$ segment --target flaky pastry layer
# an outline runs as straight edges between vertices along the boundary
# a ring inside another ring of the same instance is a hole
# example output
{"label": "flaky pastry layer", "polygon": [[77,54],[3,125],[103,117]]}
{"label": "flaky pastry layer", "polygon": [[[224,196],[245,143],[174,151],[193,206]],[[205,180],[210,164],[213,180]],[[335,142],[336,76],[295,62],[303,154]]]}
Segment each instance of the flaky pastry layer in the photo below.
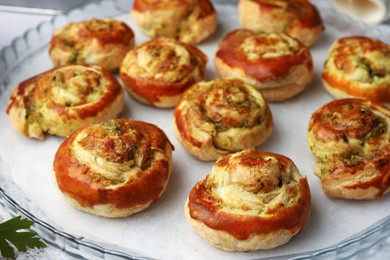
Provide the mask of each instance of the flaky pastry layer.
{"label": "flaky pastry layer", "polygon": [[307,0],[240,0],[238,4],[238,10],[240,22],[243,28],[258,32],[271,33],[284,33],[288,34],[302,42],[306,46],[310,46],[316,42],[324,29],[324,25],[317,9]]}
{"label": "flaky pastry layer", "polygon": [[302,230],[309,215],[311,200],[309,187],[306,178],[302,177],[293,162],[287,157],[277,154],[257,151],[253,149],[248,149],[228,155],[218,160],[208,175],[194,186],[190,192],[185,207],[185,213],[188,220],[193,226],[208,242],[217,247],[230,251],[251,251],[274,248],[287,242],[296,234]]}
{"label": "flaky pastry layer", "polygon": [[100,66],[110,70],[114,70],[118,69],[124,57],[129,50],[134,47],[134,32],[125,23],[109,18],[94,19],[78,22],[72,22],[65,26],[56,30],[53,35],[49,45],[49,54],[53,62],[56,67],[72,64],[92,64]]}
{"label": "flaky pastry layer", "polygon": [[232,77],[239,78],[257,87],[268,101],[282,101],[291,98],[304,90],[313,77],[313,63],[309,50],[299,42],[293,38],[285,34],[266,33],[258,33],[244,29],[238,29],[227,34],[218,45],[215,61],[216,69],[222,77]]}
{"label": "flaky pastry layer", "polygon": [[221,156],[233,152],[260,145],[268,138],[272,131],[272,115],[268,105],[258,90],[251,85],[244,82],[238,79],[232,79],[222,78],[207,82],[200,82],[194,85],[184,93],[183,97],[175,107],[173,124],[174,132],[177,138],[190,154],[201,160],[209,161],[215,160]]}
{"label": "flaky pastry layer", "polygon": [[166,37],[176,39],[186,43],[197,44],[213,34],[217,26],[217,14],[212,4],[209,0],[163,0],[159,1],[151,0],[135,0],[131,13],[132,17],[142,31],[142,32],[151,37]]}
{"label": "flaky pastry layer", "polygon": [[339,39],[331,46],[322,74],[322,78],[325,89],[333,96],[337,98],[344,98],[351,97],[364,98],[390,106],[390,46],[378,40],[360,36],[353,36]]}
{"label": "flaky pastry layer", "polygon": [[309,123],[308,136],[308,146],[317,160],[315,173],[321,178],[323,190],[329,196],[350,199],[378,199],[390,191],[390,110],[379,104],[364,99],[339,99],[325,105],[314,112]]}
{"label": "flaky pastry layer", "polygon": [[207,56],[195,46],[177,41],[169,38],[158,38],[144,43],[129,51],[124,59],[120,69],[120,76],[132,96],[141,102],[158,107],[173,107],[181,97],[183,92],[193,84],[202,80],[204,80],[207,60]]}
{"label": "flaky pastry layer", "polygon": [[172,168],[172,153],[173,147],[164,132],[156,126],[148,123],[126,119],[113,119],[97,124],[90,124],[78,130],[64,141],[57,151],[53,164],[53,170],[56,182],[60,190],[72,205],[81,210],[97,215],[107,217],[125,217],[140,211],[146,208],[160,197],[166,188]]}
{"label": "flaky pastry layer", "polygon": [[89,65],[70,65],[53,69],[26,80],[18,85],[12,92],[7,110],[12,126],[20,133],[28,137],[44,139],[44,133],[65,137],[73,133],[76,129],[89,123],[98,122],[116,117],[122,111],[124,104],[124,92],[114,76],[109,71],[97,66]]}

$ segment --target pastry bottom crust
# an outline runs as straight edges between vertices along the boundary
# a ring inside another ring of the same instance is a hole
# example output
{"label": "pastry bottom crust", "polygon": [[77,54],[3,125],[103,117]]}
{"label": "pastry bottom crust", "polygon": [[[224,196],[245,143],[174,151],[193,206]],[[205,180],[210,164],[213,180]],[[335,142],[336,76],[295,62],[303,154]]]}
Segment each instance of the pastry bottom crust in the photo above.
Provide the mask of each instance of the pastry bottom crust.
{"label": "pastry bottom crust", "polygon": [[74,199],[66,194],[62,193],[67,202],[75,208],[82,211],[98,216],[100,216],[108,218],[122,218],[130,216],[147,208],[151,205],[152,201],[150,201],[147,203],[130,208],[118,208],[114,206],[116,205],[110,204],[96,205],[92,207],[86,207],[82,206]]}
{"label": "pastry bottom crust", "polygon": [[238,240],[233,236],[223,231],[216,230],[209,227],[202,222],[192,219],[189,213],[188,202],[188,197],[185,206],[185,215],[187,219],[194,229],[204,238],[211,244],[216,247],[220,248],[227,251],[255,251],[263,249],[271,249],[279,246],[288,242],[298,231],[294,233],[290,231],[286,230],[278,230],[271,233],[265,234],[254,234],[245,240]]}
{"label": "pastry bottom crust", "polygon": [[182,93],[178,94],[180,95],[168,96],[159,96],[159,101],[155,102],[152,103],[145,98],[141,96],[136,93],[129,87],[126,88],[126,89],[131,96],[138,101],[144,104],[151,105],[160,108],[171,108],[175,106],[175,104],[177,104],[180,99],[182,95]]}
{"label": "pastry bottom crust", "polygon": [[[322,187],[325,194],[330,197],[347,199],[366,200],[372,200],[377,199],[377,195],[379,191],[377,188],[373,187],[369,187],[364,189],[362,188],[356,188],[354,189],[346,188],[341,185],[337,185],[332,181],[328,181],[324,178],[322,181]],[[384,195],[390,192],[390,188],[389,188],[382,194]]]}
{"label": "pastry bottom crust", "polygon": [[217,57],[215,59],[215,65],[219,74],[223,77],[231,77],[238,78],[256,87],[262,94],[267,101],[274,102],[279,102],[284,101],[293,97],[304,91],[307,86],[310,82],[313,77],[313,70],[308,70],[306,64],[300,66],[296,68],[288,75],[276,83],[272,80],[268,82],[260,82],[248,75],[242,70],[239,68],[232,68],[221,59]]}
{"label": "pastry bottom crust", "polygon": [[[363,98],[373,100],[374,102],[378,102],[378,100],[376,100],[379,93],[375,95],[373,92],[372,96],[367,90],[366,95],[367,96],[363,96],[351,95],[346,92],[348,91],[343,91],[340,89],[333,86],[326,81],[327,80],[322,79],[323,86],[326,91],[332,96],[337,99],[350,98]],[[385,106],[390,107],[390,103],[383,103]]]}

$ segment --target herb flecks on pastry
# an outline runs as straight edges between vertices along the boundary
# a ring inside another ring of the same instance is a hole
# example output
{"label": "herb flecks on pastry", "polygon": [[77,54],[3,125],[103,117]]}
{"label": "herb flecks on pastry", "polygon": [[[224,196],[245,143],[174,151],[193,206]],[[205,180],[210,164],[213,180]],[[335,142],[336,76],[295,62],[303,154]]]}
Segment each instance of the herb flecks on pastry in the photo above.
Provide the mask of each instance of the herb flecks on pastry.
{"label": "herb flecks on pastry", "polygon": [[197,82],[204,80],[206,70],[207,56],[195,46],[177,41],[177,40],[166,38],[158,38],[144,43],[134,48],[126,55],[120,68],[120,76],[130,94],[136,99],[141,102],[158,107],[173,107],[178,101],[184,91]]}
{"label": "herb flecks on pastry", "polygon": [[124,105],[124,92],[114,76],[109,71],[97,66],[69,65],[45,72],[22,82],[15,88],[11,95],[7,112],[10,118],[12,126],[20,133],[26,136],[40,139],[44,139],[44,133],[65,137],[73,133],[76,129],[89,123],[101,121],[116,117],[122,110]]}
{"label": "herb flecks on pastry", "polygon": [[49,45],[49,54],[53,62],[56,67],[72,64],[91,64],[100,66],[110,70],[116,70],[120,65],[124,57],[129,50],[134,47],[134,32],[123,22],[108,18],[94,19],[78,22],[72,22],[65,26],[56,30],[53,35]]}
{"label": "herb flecks on pastry", "polygon": [[255,32],[272,33],[284,33],[288,34],[302,42],[305,46],[309,46],[313,44],[317,41],[324,29],[323,23],[319,13],[315,7],[307,0],[240,0],[238,4],[238,11],[240,22],[243,28],[255,31]]}
{"label": "herb flecks on pastry", "polygon": [[328,92],[336,98],[344,98],[351,97],[364,98],[390,106],[390,46],[378,40],[360,36],[353,36],[339,39],[331,46],[322,74],[323,85]]}
{"label": "herb flecks on pastry", "polygon": [[218,72],[222,77],[233,77],[241,79],[257,87],[268,101],[283,101],[291,98],[302,92],[312,80],[314,72],[312,58],[308,49],[295,39],[285,34],[267,33],[258,33],[248,30],[242,29],[238,29],[227,34],[219,44],[217,50],[215,61],[215,65]]}
{"label": "herb flecks on pastry", "polygon": [[379,104],[364,99],[339,99],[325,105],[314,112],[310,120],[308,138],[308,146],[317,160],[315,174],[320,177],[324,192],[329,196],[350,199],[378,199],[390,191],[390,110]]}
{"label": "herb flecks on pastry", "polygon": [[60,190],[70,204],[79,209],[95,215],[114,218],[129,216],[146,208],[160,197],[166,188],[172,168],[172,153],[173,147],[164,132],[156,126],[144,122],[125,119],[113,119],[97,124],[90,124],[78,130],[64,141],[59,148],[55,156],[53,167],[56,182]]}
{"label": "herb flecks on pastry", "polygon": [[208,161],[215,160],[223,155],[259,145],[263,143],[268,138],[272,131],[272,115],[267,102],[264,99],[259,91],[251,85],[244,82],[238,79],[232,79],[222,78],[207,82],[200,82],[194,85],[184,93],[183,97],[175,107],[173,127],[176,136],[189,153],[199,159]]}
{"label": "herb flecks on pastry", "polygon": [[274,248],[288,242],[292,237],[302,230],[308,217],[310,210],[311,199],[309,187],[306,178],[302,177],[294,163],[287,157],[277,154],[257,151],[253,149],[247,149],[242,151],[220,158],[206,177],[196,184],[190,192],[185,205],[185,213],[188,220],[195,230],[211,244],[228,251],[251,251]]}

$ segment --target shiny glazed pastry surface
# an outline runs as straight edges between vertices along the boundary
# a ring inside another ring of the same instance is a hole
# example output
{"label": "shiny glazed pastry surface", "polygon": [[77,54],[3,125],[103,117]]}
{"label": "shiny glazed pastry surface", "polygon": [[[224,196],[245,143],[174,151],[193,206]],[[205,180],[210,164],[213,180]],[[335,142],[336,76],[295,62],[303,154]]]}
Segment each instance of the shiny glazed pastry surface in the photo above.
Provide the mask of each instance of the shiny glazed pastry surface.
{"label": "shiny glazed pastry surface", "polygon": [[196,47],[190,44],[185,44],[173,39],[165,38],[158,38],[144,43],[135,47],[126,55],[120,68],[120,76],[132,96],[141,102],[158,107],[173,107],[179,100],[183,92],[193,84],[205,79],[207,56]]}
{"label": "shiny glazed pastry surface", "polygon": [[339,39],[331,46],[326,63],[325,63],[322,75],[323,83],[326,90],[334,97],[339,98],[353,97],[364,98],[390,106],[390,46],[378,40],[360,36],[353,36]]}
{"label": "shiny glazed pastry surface", "polygon": [[378,199],[390,191],[390,110],[383,106],[364,99],[341,99],[330,102],[313,113],[309,124],[308,143],[310,149],[317,159],[315,174],[321,178],[323,190],[329,196],[350,199]]}
{"label": "shiny glazed pastry surface", "polygon": [[233,152],[260,145],[268,138],[272,130],[272,115],[267,103],[263,98],[260,92],[250,85],[238,79],[226,79],[222,78],[207,82],[200,82],[194,85],[184,93],[183,97],[175,107],[173,125],[175,135],[188,152],[199,159],[208,161],[216,159],[223,155]]}
{"label": "shiny glazed pastry surface", "polygon": [[45,72],[22,82],[12,92],[7,110],[12,126],[20,133],[26,136],[40,139],[44,139],[44,133],[65,137],[73,133],[76,129],[89,123],[101,121],[116,117],[122,110],[124,105],[124,92],[114,76],[109,71],[97,66],[75,65],[69,65]]}
{"label": "shiny glazed pastry surface", "polygon": [[186,218],[200,234],[213,245],[229,251],[251,251],[274,248],[287,242],[304,227],[310,211],[311,198],[308,184],[306,178],[302,177],[295,165],[290,159],[282,155],[258,151],[253,149],[248,149],[228,155],[218,160],[208,175],[194,186],[190,192],[185,207]]}
{"label": "shiny glazed pastry surface", "polygon": [[134,3],[131,14],[133,19],[145,34],[152,37],[167,37],[176,39],[188,43],[196,44],[202,41],[211,35],[216,30],[217,24],[217,14],[210,0],[135,0]]}
{"label": "shiny glazed pastry surface", "polygon": [[306,46],[310,46],[316,42],[324,29],[324,26],[320,15],[315,7],[307,0],[240,0],[238,4],[238,10],[240,22],[243,27],[257,32],[274,33],[286,33],[299,40]]}
{"label": "shiny glazed pastry surface", "polygon": [[97,124],[90,124],[78,130],[63,142],[56,153],[53,165],[53,169],[58,187],[72,205],[81,210],[97,215],[107,217],[125,217],[140,211],[146,208],[160,197],[165,189],[172,169],[172,153],[173,147],[164,132],[156,126],[144,122],[125,119],[113,119]]}
{"label": "shiny glazed pastry surface", "polygon": [[124,57],[129,50],[134,47],[134,33],[125,23],[109,18],[94,19],[78,22],[72,22],[65,26],[55,31],[49,45],[49,54],[53,62],[56,67],[72,64],[92,64],[101,66],[109,70],[116,70],[120,65]]}
{"label": "shiny glazed pastry surface", "polygon": [[268,101],[282,101],[292,97],[303,91],[307,85],[313,78],[313,64],[311,55],[308,49],[295,39],[285,34],[265,33],[258,33],[244,29],[238,29],[227,34],[219,44],[216,55],[215,60],[216,69],[222,77],[234,77],[239,78],[257,87]]}

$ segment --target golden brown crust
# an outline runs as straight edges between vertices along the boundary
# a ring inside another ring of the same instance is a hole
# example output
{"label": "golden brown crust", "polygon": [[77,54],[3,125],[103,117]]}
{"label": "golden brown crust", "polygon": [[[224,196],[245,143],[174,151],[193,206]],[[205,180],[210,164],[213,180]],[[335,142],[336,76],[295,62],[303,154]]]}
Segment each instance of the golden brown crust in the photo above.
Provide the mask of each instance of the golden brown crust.
{"label": "golden brown crust", "polygon": [[390,105],[390,46],[378,40],[360,36],[353,36],[339,39],[332,45],[326,62],[323,69],[322,78],[325,89],[336,98],[357,97],[369,99],[373,101]]}
{"label": "golden brown crust", "polygon": [[172,166],[172,153],[173,147],[164,132],[154,125],[139,121],[134,121],[126,119],[114,119],[97,124],[90,124],[78,130],[63,142],[56,153],[53,165],[53,169],[58,187],[75,207],[92,214],[107,217],[125,217],[144,209],[161,196],[167,186]]}
{"label": "golden brown crust", "polygon": [[318,11],[309,1],[305,0],[240,0],[238,4],[238,9],[240,22],[243,28],[252,30],[257,32],[274,33],[286,33],[299,40],[306,46],[310,46],[316,42],[324,29],[324,26]]}
{"label": "golden brown crust", "polygon": [[320,108],[312,115],[309,126],[308,141],[309,148],[317,159],[316,173],[321,179],[323,190],[328,196],[351,199],[378,199],[390,191],[390,110],[379,104],[364,99],[339,99],[331,102]]}
{"label": "golden brown crust", "polygon": [[243,29],[238,29],[227,34],[218,46],[215,61],[216,69],[222,77],[234,77],[239,78],[257,87],[268,101],[283,101],[296,95],[304,90],[313,77],[313,63],[309,50],[293,38],[285,34],[272,34],[256,33],[252,31]]}
{"label": "golden brown crust", "polygon": [[267,139],[272,131],[272,115],[267,103],[263,98],[260,92],[250,85],[238,79],[217,79],[207,82],[200,82],[194,85],[184,93],[183,97],[175,107],[173,125],[175,135],[188,152],[197,158],[206,161],[215,160],[221,156],[233,152],[260,145]]}
{"label": "golden brown crust", "polygon": [[122,111],[124,104],[124,94],[122,89],[116,79],[109,71],[97,66],[75,65],[69,65],[44,72],[21,83],[15,88],[11,95],[8,108],[7,113],[10,118],[12,126],[20,133],[26,136],[40,139],[44,139],[44,133],[66,137],[80,127],[93,122],[98,122],[116,117]]}
{"label": "golden brown crust", "polygon": [[209,0],[164,0],[160,1],[152,0],[135,0],[131,13],[134,20],[143,32],[147,35],[153,37],[167,37],[176,39],[186,43],[196,44],[202,41],[211,35],[216,30],[217,24],[217,14],[212,4]]}
{"label": "golden brown crust", "polygon": [[94,19],[78,22],[72,22],[54,32],[49,47],[49,54],[53,62],[56,67],[72,64],[92,64],[101,66],[109,70],[116,70],[120,65],[124,57],[129,50],[134,47],[134,33],[125,23],[109,18]]}
{"label": "golden brown crust", "polygon": [[183,92],[193,84],[205,79],[207,56],[196,47],[190,44],[182,43],[173,39],[165,38],[158,38],[144,43],[134,48],[126,55],[120,68],[120,76],[132,96],[144,103],[158,107],[173,107],[181,97]]}
{"label": "golden brown crust", "polygon": [[251,251],[274,248],[289,241],[291,237],[301,231],[309,215],[311,201],[309,188],[306,178],[302,177],[293,162],[286,156],[248,149],[243,151],[228,155],[218,160],[209,174],[194,186],[189,195],[185,207],[186,217],[196,230],[213,245],[229,251]]}

